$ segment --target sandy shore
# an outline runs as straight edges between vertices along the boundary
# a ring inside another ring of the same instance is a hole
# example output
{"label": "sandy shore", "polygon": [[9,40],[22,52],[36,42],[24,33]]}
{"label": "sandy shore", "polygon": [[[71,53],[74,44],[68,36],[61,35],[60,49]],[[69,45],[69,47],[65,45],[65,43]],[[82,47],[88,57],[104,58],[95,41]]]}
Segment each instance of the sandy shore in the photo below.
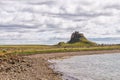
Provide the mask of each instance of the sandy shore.
{"label": "sandy shore", "polygon": [[120,53],[120,50],[105,50],[101,51],[86,51],[74,52],[58,53],[41,54],[36,54],[22,57],[22,55],[20,58],[14,59],[13,58],[9,60],[2,60],[0,64],[1,64],[0,67],[0,80],[61,80],[61,77],[62,75],[53,71],[49,66],[52,65],[52,64],[48,62],[48,60],[53,59],[63,58],[72,56],[83,55],[101,54],[110,53]]}

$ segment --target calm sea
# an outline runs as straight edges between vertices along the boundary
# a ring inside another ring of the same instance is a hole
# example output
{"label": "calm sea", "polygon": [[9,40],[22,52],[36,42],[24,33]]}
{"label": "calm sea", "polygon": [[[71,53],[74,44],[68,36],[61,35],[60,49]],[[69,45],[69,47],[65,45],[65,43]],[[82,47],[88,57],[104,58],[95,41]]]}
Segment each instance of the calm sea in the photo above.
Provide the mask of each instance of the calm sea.
{"label": "calm sea", "polygon": [[89,55],[79,56],[75,56],[70,58],[58,60],[51,60],[51,62],[55,63],[54,68],[54,70],[59,72],[63,74],[63,80],[120,80],[120,53],[112,53],[114,54],[109,54],[93,55]]}

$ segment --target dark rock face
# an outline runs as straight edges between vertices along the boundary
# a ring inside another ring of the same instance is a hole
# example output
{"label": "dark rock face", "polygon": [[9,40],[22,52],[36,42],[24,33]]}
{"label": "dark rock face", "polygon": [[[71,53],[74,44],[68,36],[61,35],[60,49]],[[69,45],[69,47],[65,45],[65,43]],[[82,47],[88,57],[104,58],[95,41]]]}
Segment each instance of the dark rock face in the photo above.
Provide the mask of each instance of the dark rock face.
{"label": "dark rock face", "polygon": [[70,43],[81,42],[81,39],[84,38],[85,38],[83,34],[76,31],[73,33],[72,33],[70,41],[67,42]]}

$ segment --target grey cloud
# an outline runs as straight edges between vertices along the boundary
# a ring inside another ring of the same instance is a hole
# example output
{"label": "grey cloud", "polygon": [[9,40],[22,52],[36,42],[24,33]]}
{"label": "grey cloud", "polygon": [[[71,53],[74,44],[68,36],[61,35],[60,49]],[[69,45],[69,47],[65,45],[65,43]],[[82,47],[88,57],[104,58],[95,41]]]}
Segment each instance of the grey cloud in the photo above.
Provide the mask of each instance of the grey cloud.
{"label": "grey cloud", "polygon": [[33,8],[27,7],[26,9],[26,7],[20,10],[22,12],[27,12],[34,13],[34,12]]}
{"label": "grey cloud", "polygon": [[0,25],[0,28],[5,28],[3,29],[10,28],[36,28],[33,26],[21,25],[13,24],[9,24],[11,25]]}
{"label": "grey cloud", "polygon": [[43,1],[33,2],[29,2],[26,4],[35,5],[51,5],[55,4],[55,1],[49,1],[51,0],[47,1]]}
{"label": "grey cloud", "polygon": [[49,24],[51,23],[47,23],[46,26],[48,26],[48,28],[52,29],[59,28],[59,25],[57,25],[53,23]]}
{"label": "grey cloud", "polygon": [[36,27],[32,26],[22,25],[17,25],[13,24],[15,25],[11,24],[13,25],[0,25],[0,30],[6,31],[9,32],[18,32],[22,30],[23,33],[24,31],[24,29],[34,29]]}
{"label": "grey cloud", "polygon": [[53,37],[49,39],[52,40],[58,40],[61,41],[69,39],[67,38],[61,38],[57,37]]}
{"label": "grey cloud", "polygon": [[108,5],[103,8],[107,9],[115,9],[120,10],[120,4],[114,4],[112,5]]}
{"label": "grey cloud", "polygon": [[[84,12],[75,14],[65,13],[57,13],[59,14],[53,13],[46,13],[48,12],[42,14],[48,14],[49,16],[61,18],[69,20],[78,21],[85,21],[89,19],[90,18],[92,18],[102,16],[111,16],[113,14],[109,13],[102,13],[104,12],[98,13],[93,13],[91,12],[87,13],[89,12]],[[82,18],[80,17],[84,17],[84,19]]]}
{"label": "grey cloud", "polygon": [[120,30],[116,30],[117,34],[120,34]]}

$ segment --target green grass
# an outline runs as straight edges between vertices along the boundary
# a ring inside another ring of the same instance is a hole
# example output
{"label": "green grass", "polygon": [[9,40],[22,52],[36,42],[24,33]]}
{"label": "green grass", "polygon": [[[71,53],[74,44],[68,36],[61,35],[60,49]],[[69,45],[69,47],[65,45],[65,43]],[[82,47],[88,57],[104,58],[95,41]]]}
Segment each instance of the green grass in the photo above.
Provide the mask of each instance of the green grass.
{"label": "green grass", "polygon": [[87,44],[84,42],[78,42],[80,43],[76,43],[72,44],[68,43],[60,45],[58,45],[56,46],[63,47],[71,48],[78,47],[91,47],[92,46],[93,47],[97,45],[95,44],[87,43]]}
{"label": "green grass", "polygon": [[17,54],[22,55],[37,54],[50,53],[65,52],[73,52],[82,51],[86,51],[101,50],[120,50],[120,45],[105,46],[83,46],[85,47],[81,46],[79,46],[83,44],[78,45],[77,43],[75,46],[68,44],[65,48],[65,46],[54,46],[40,45],[17,45],[11,46],[13,45],[9,46],[11,45],[7,46],[0,46],[0,53],[1,55],[8,54]]}
{"label": "green grass", "polygon": [[51,49],[55,47],[54,46],[40,45],[6,45],[4,46],[0,46],[0,54],[2,55],[3,54],[16,53],[21,53],[28,52],[32,52],[36,51],[41,50]]}
{"label": "green grass", "polygon": [[83,42],[80,42],[76,43],[67,43],[59,45],[57,46],[64,47],[87,47],[96,46],[96,44],[95,43],[91,44],[93,43]]}

